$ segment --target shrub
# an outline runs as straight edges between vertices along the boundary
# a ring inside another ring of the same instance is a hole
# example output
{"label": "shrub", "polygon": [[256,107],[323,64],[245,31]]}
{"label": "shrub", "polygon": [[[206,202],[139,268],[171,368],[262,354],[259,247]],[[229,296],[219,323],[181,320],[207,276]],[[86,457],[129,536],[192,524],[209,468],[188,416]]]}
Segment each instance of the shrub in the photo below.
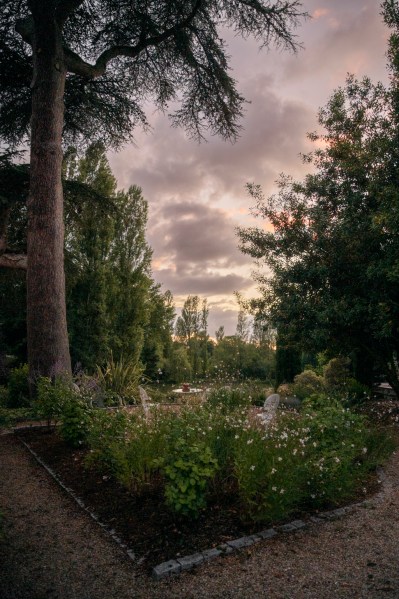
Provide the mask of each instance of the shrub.
{"label": "shrub", "polygon": [[207,402],[210,407],[220,406],[223,411],[231,412],[239,408],[251,406],[251,398],[247,392],[243,389],[238,388],[232,389],[226,387],[222,387],[212,391],[209,396]]}
{"label": "shrub", "polygon": [[301,476],[299,465],[302,458],[298,450],[298,439],[294,433],[296,425],[295,420],[289,421],[285,420],[266,434],[263,428],[247,428],[236,435],[236,444],[234,448],[234,471],[241,500],[243,517],[258,522],[271,522],[285,518],[295,511],[301,500]]}
{"label": "shrub", "polygon": [[317,375],[314,371],[310,370],[306,370],[303,372],[295,376],[294,379],[293,392],[299,399],[303,400],[313,394],[318,393],[323,391],[324,385],[324,381],[323,377]]}
{"label": "shrub", "polygon": [[255,418],[246,401],[242,403],[243,394],[233,395],[230,390],[223,389],[212,395],[213,401],[200,406],[182,408],[178,413],[153,408],[147,421],[141,413],[127,414],[122,411],[110,414],[100,410],[94,410],[88,436],[90,452],[88,461],[111,474],[130,490],[141,492],[147,485],[163,481],[166,501],[173,510],[182,515],[196,516],[206,504],[208,491],[220,495],[239,492],[242,519],[266,523],[283,519],[301,509],[338,504],[359,491],[371,470],[381,463],[393,448],[392,441],[384,432],[368,428],[365,418],[346,409],[335,399],[322,394],[312,396],[304,402],[301,414],[279,412],[278,419],[267,429]]}
{"label": "shrub", "polygon": [[341,393],[345,391],[349,376],[350,358],[345,357],[332,358],[324,367],[323,370],[326,388],[329,393]]}
{"label": "shrub", "polygon": [[178,438],[175,442],[168,455],[161,463],[166,480],[165,493],[166,503],[177,513],[187,516],[197,517],[199,513],[206,505],[206,493],[208,480],[214,476],[218,466],[217,461],[212,454],[211,449],[203,442],[188,443],[185,438]]}
{"label": "shrub", "polygon": [[143,368],[136,362],[127,362],[121,357],[117,362],[112,355],[104,367],[97,366],[97,374],[99,383],[108,398],[113,403],[117,400],[128,402],[134,398],[143,373]]}
{"label": "shrub", "polygon": [[313,412],[306,412],[300,418],[283,415],[275,425],[265,433],[262,429],[246,428],[238,435],[234,453],[235,474],[241,498],[243,514],[255,521],[266,522],[286,518],[299,509],[338,505],[358,492],[371,470],[385,459],[393,449],[392,439],[385,433],[367,428],[365,419],[336,404],[332,404]]}
{"label": "shrub", "polygon": [[277,388],[276,394],[277,392],[282,398],[286,398],[294,395],[293,386],[292,384],[284,383]]}
{"label": "shrub", "polygon": [[183,347],[178,347],[173,349],[169,358],[166,363],[165,368],[166,373],[168,380],[172,381],[176,383],[181,383],[184,381],[190,380],[192,376],[192,368],[187,354],[187,350]]}
{"label": "shrub", "polygon": [[87,442],[90,448],[90,452],[87,457],[86,462],[88,466],[94,465],[100,469],[109,473],[115,472],[115,461],[113,455],[115,446],[119,444],[123,443],[128,433],[129,424],[129,420],[128,416],[125,412],[119,411],[111,413],[101,410],[94,410],[87,436]]}
{"label": "shrub", "polygon": [[60,415],[61,421],[61,427],[60,431],[63,438],[70,446],[76,448],[86,444],[91,418],[92,408],[90,408],[89,404],[77,395],[73,396],[69,396],[67,401],[62,406]]}
{"label": "shrub", "polygon": [[35,411],[31,408],[17,408],[13,409],[0,407],[0,428],[9,428],[15,426],[19,422],[29,420],[35,420],[36,416]]}
{"label": "shrub", "polygon": [[74,396],[74,392],[72,389],[71,384],[60,377],[53,380],[46,377],[40,377],[37,381],[37,396],[34,403],[34,407],[39,417],[46,419],[50,427],[51,421],[57,421],[61,416],[64,408],[67,404]]}
{"label": "shrub", "polygon": [[337,504],[349,498],[366,478],[368,473],[385,459],[393,448],[393,441],[385,432],[373,430],[367,427],[365,418],[346,409],[341,406],[332,404],[321,410],[304,414],[303,419],[303,425],[308,437],[301,467],[304,473],[307,489],[306,502],[319,507],[328,504]]}
{"label": "shrub", "polygon": [[353,378],[348,378],[346,386],[346,391],[347,403],[351,406],[360,404],[370,398],[371,391],[369,387],[359,382]]}
{"label": "shrub", "polygon": [[8,383],[8,398],[7,407],[12,408],[18,408],[27,407],[30,405],[29,390],[29,369],[27,364],[13,369],[10,373]]}
{"label": "shrub", "polygon": [[105,469],[130,491],[141,492],[159,469],[158,458],[166,453],[171,421],[175,419],[173,414],[164,414],[152,409],[151,418],[147,421],[142,414],[127,414],[122,411],[111,414],[96,411],[93,415],[88,437],[88,443],[91,449],[88,459],[88,464],[94,463],[99,467]]}
{"label": "shrub", "polygon": [[250,404],[256,406],[263,406],[265,401],[268,396],[274,393],[273,387],[267,386],[265,384],[253,381],[254,382],[247,382],[242,384],[237,388],[245,395],[246,395]]}

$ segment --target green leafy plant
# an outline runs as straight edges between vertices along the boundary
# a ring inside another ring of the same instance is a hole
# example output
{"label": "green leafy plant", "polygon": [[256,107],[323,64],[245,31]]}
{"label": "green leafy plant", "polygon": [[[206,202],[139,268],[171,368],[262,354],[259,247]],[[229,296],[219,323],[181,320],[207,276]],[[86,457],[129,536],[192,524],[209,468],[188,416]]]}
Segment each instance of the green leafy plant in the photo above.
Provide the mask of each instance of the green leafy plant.
{"label": "green leafy plant", "polygon": [[295,376],[294,379],[293,391],[295,396],[302,400],[303,400],[313,394],[322,392],[324,388],[324,379],[315,372],[311,370],[305,370],[305,371]]}
{"label": "green leafy plant", "polygon": [[151,419],[147,420],[142,413],[131,414],[121,411],[111,414],[99,410],[93,413],[88,436],[90,451],[87,461],[88,465],[93,464],[113,475],[118,481],[130,491],[139,493],[151,482],[152,478],[159,470],[158,460],[160,455],[165,455],[168,450],[168,441],[171,425],[174,419],[173,414],[152,410]]}
{"label": "green leafy plant", "polygon": [[349,370],[350,364],[351,362],[349,358],[341,356],[330,360],[324,367],[323,371],[326,388],[330,393],[341,393],[345,392],[350,377]]}
{"label": "green leafy plant", "polygon": [[0,407],[0,428],[9,428],[15,426],[19,422],[29,420],[34,420],[38,418],[33,408],[17,408],[13,409]]}
{"label": "green leafy plant", "polygon": [[9,375],[8,386],[8,396],[7,407],[12,408],[18,408],[27,407],[30,405],[29,390],[29,369],[27,364],[13,369]]}
{"label": "green leafy plant", "polygon": [[219,406],[221,407],[223,411],[228,411],[230,412],[238,408],[247,407],[251,406],[251,398],[248,392],[244,389],[236,388],[232,389],[225,387],[221,387],[221,388],[213,390],[208,397],[208,405],[212,407]]}
{"label": "green leafy plant", "polygon": [[47,420],[48,427],[52,423],[50,422],[59,420],[66,405],[74,398],[75,394],[70,383],[62,378],[57,378],[53,380],[46,377],[40,377],[37,381],[37,396],[34,403],[34,407],[38,416]]}
{"label": "green leafy plant", "polygon": [[60,416],[61,420],[61,435],[69,445],[76,448],[86,444],[93,408],[83,399],[76,395],[72,398],[71,395],[62,407]]}
{"label": "green leafy plant", "polygon": [[277,392],[283,399],[294,395],[294,389],[292,384],[284,383],[278,386],[276,393]]}
{"label": "green leafy plant", "polygon": [[151,410],[150,418],[146,419],[139,409],[134,415],[123,410],[111,413],[100,410],[94,410],[88,435],[89,455],[88,462],[113,476],[132,492],[139,493],[153,484],[163,484],[166,502],[176,514],[196,517],[206,505],[208,494],[215,498],[233,493],[241,500],[241,519],[265,523],[282,520],[299,510],[321,508],[328,505],[337,505],[359,494],[371,471],[387,457],[393,448],[392,440],[384,431],[369,426],[365,418],[352,412],[334,397],[316,395],[304,401],[300,414],[280,411],[276,419],[266,430],[249,405],[238,400],[228,404],[232,395],[228,395],[228,402],[216,401],[197,406],[188,405],[176,411],[160,406]]}
{"label": "green leafy plant", "polygon": [[104,367],[97,366],[97,374],[100,385],[105,392],[110,397],[118,399],[122,401],[131,400],[136,394],[138,386],[142,377],[143,371],[142,367],[136,362],[131,361],[127,363],[122,357],[118,360],[114,360],[112,353],[110,358]]}
{"label": "green leafy plant", "polygon": [[208,480],[214,476],[218,467],[217,461],[213,456],[210,448],[201,442],[191,443],[180,437],[175,442],[170,453],[163,463],[163,471],[166,479],[165,496],[167,504],[177,513],[187,516],[197,517],[199,513],[206,505],[206,493]]}

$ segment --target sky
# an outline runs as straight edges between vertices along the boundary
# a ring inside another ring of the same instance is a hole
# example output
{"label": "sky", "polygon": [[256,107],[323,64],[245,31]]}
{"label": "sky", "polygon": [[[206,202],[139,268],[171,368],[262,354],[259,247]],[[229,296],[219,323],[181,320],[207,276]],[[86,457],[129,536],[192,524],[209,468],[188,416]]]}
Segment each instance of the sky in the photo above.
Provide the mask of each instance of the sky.
{"label": "sky", "polygon": [[234,292],[250,297],[256,295],[256,287],[251,276],[254,269],[253,260],[238,250],[237,226],[263,226],[263,222],[254,220],[250,213],[253,202],[245,190],[246,182],[260,183],[266,196],[276,190],[275,182],[281,172],[300,178],[310,169],[301,162],[300,154],[312,150],[312,144],[306,137],[307,132],[318,130],[317,112],[327,101],[334,89],[344,84],[347,73],[387,82],[386,63],[386,44],[388,32],[382,23],[378,0],[303,0],[303,8],[313,17],[296,29],[297,40],[304,48],[294,55],[274,48],[260,51],[255,41],[238,38],[227,32],[231,71],[240,91],[247,100],[240,136],[235,145],[212,136],[200,144],[188,138],[184,131],[171,128],[168,118],[149,105],[147,113],[152,129],[150,133],[135,131],[135,144],[109,155],[111,166],[118,180],[119,187],[128,188],[132,183],[141,186],[149,207],[147,239],[153,250],[153,274],[155,281],[173,293],[176,306],[180,308],[189,294],[207,298],[210,310],[208,328],[211,337],[218,327],[224,325],[226,334],[235,334],[238,307]]}

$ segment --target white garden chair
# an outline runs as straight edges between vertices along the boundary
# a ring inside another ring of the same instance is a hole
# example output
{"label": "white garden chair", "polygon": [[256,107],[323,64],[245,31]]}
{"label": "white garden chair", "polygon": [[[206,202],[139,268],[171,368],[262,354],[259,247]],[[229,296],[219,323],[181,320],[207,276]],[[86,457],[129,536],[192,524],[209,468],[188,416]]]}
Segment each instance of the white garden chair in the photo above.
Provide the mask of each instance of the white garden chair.
{"label": "white garden chair", "polygon": [[280,394],[273,394],[266,398],[264,403],[263,410],[258,416],[265,427],[268,427],[275,418],[280,401]]}

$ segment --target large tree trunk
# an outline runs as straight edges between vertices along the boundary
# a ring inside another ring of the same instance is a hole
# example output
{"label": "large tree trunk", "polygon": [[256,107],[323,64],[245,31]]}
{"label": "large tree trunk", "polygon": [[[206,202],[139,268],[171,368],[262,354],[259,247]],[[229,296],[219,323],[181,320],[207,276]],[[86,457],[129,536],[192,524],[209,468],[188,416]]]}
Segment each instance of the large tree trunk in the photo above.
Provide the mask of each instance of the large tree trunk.
{"label": "large tree trunk", "polygon": [[53,377],[62,373],[70,374],[71,368],[66,319],[64,261],[63,191],[61,178],[62,158],[62,136],[64,112],[64,92],[66,73],[63,54],[61,34],[55,20],[55,2],[51,0],[31,0],[30,5],[34,21],[33,55],[34,59],[34,72],[32,89],[30,190],[28,200],[28,251],[27,274],[27,319],[28,353],[31,379],[39,375]]}

